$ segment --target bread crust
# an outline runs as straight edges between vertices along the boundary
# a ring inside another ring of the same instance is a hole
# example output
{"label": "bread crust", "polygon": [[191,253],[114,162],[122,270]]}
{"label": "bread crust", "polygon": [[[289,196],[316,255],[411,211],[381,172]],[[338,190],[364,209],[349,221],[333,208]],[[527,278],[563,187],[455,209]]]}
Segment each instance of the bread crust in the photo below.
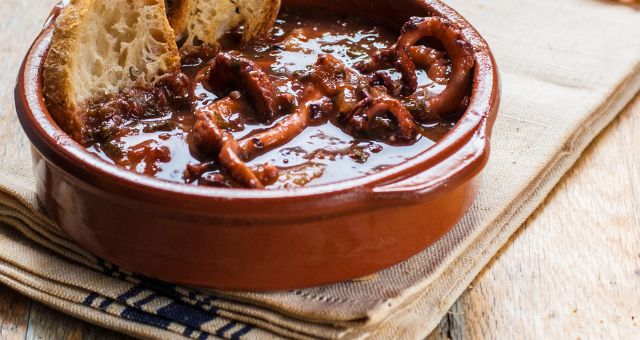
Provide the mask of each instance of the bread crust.
{"label": "bread crust", "polygon": [[170,26],[173,28],[176,37],[179,37],[185,31],[188,21],[190,10],[192,4],[192,0],[165,0],[166,11]]}
{"label": "bread crust", "polygon": [[265,37],[269,34],[275,22],[281,6],[281,0],[240,0],[240,12],[243,13],[243,7],[249,2],[262,1],[261,7],[264,11],[257,17],[251,17],[247,14],[245,14],[245,28],[242,39],[242,43],[246,44],[253,40]]}
{"label": "bread crust", "polygon": [[[49,51],[45,59],[43,69],[43,90],[46,104],[49,112],[60,127],[77,141],[83,144],[88,142],[89,132],[86,123],[86,114],[84,106],[89,101],[87,97],[80,103],[74,96],[73,78],[74,67],[81,49],[84,48],[79,38],[79,33],[83,25],[87,25],[87,14],[94,2],[103,0],[71,0],[56,20]],[[160,57],[164,65],[168,65],[166,72],[178,72],[180,68],[180,56],[176,45],[174,32],[166,19],[160,25],[167,40],[166,48],[169,52]],[[165,9],[164,0],[158,0],[159,9],[164,13]],[[141,77],[137,86],[146,86],[154,84],[146,84]],[[150,75],[156,79],[158,75]],[[100,96],[95,88],[96,96]]]}
{"label": "bread crust", "polygon": [[50,48],[44,63],[43,73],[44,95],[48,110],[60,127],[77,141],[81,141],[85,133],[83,119],[78,113],[78,105],[72,96],[71,73],[71,65],[78,46],[78,28],[86,14],[91,0],[72,0],[62,12],[56,21]]}

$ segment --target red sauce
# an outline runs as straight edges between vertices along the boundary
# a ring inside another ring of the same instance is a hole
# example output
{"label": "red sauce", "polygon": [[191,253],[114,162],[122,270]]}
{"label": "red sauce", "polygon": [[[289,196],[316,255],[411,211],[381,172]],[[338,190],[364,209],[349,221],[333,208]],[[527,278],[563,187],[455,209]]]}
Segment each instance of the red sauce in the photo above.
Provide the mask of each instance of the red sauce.
{"label": "red sauce", "polygon": [[[223,50],[235,50],[258,65],[266,72],[279,91],[299,97],[302,87],[292,76],[314,64],[320,54],[331,54],[350,66],[369,58],[370,53],[390,47],[396,42],[399,33],[382,26],[373,25],[365,19],[350,16],[337,18],[328,14],[293,12],[283,10],[276,23],[271,37],[265,42],[242,48],[237,45],[238,34],[228,34],[222,45]],[[409,145],[394,145],[352,136],[330,121],[311,125],[287,144],[265,153],[247,162],[251,167],[268,162],[279,168],[279,175],[276,182],[265,187],[271,189],[321,184],[364,176],[398,164],[422,152],[431,146],[454,126],[455,120],[439,119],[427,124],[420,124],[420,133],[415,142]],[[103,135],[89,149],[103,159],[127,169],[168,181],[187,183],[185,172],[186,164],[196,164],[206,161],[193,154],[188,146],[189,136],[195,120],[193,111],[189,106],[169,101],[168,110],[147,114],[131,114],[124,118],[113,119]],[[266,125],[255,121],[242,112],[242,105],[238,105],[237,112],[228,112],[222,117],[224,128],[238,139],[273,126],[283,117],[278,117]],[[430,95],[439,93],[447,83],[442,79],[448,72],[448,63],[440,63],[426,71],[418,68],[418,84]],[[223,182],[235,186],[234,182],[224,178],[224,170],[215,167],[190,185],[217,185]],[[211,56],[190,55],[183,58],[183,72],[191,78]],[[196,92],[203,97],[197,105],[205,106],[219,99],[216,95],[201,87]],[[403,99],[405,106],[415,105],[421,100],[419,94]],[[401,76],[395,70],[387,70],[394,80]]]}

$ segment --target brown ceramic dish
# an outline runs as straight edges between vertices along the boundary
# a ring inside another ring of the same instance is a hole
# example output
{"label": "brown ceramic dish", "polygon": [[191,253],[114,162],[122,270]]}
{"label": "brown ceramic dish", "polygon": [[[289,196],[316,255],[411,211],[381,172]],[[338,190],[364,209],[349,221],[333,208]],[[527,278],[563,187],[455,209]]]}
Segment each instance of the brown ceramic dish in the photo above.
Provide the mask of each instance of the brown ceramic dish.
{"label": "brown ceramic dish", "polygon": [[126,269],[171,282],[219,289],[264,290],[295,288],[335,282],[366,275],[397,263],[415,254],[439,239],[464,215],[476,195],[476,177],[487,161],[491,128],[497,112],[500,94],[498,75],[494,59],[486,43],[474,28],[451,8],[436,0],[387,0],[383,1],[331,0],[320,3],[304,0],[283,1],[288,6],[323,6],[335,11],[357,8],[363,14],[379,18],[397,28],[412,16],[444,16],[461,27],[466,38],[473,45],[476,64],[472,97],[468,108],[455,127],[436,144],[416,157],[399,165],[369,176],[320,186],[282,190],[263,190],[208,188],[166,182],[127,171],[100,160],[58,128],[45,108],[41,87],[42,58],[47,52],[52,29],[51,18],[29,51],[21,68],[15,93],[17,110],[22,125],[32,144],[38,196],[49,214],[71,237],[91,252]]}

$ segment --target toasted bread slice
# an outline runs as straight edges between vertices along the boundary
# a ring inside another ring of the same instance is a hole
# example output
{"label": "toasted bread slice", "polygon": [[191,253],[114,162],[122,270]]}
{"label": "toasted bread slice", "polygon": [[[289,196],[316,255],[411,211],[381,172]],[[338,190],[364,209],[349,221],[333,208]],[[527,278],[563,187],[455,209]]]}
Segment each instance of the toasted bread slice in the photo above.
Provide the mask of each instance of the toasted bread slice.
{"label": "toasted bread slice", "polygon": [[186,49],[205,45],[210,46],[215,46],[219,38],[225,33],[239,26],[242,21],[242,17],[240,14],[235,2],[231,0],[185,0],[188,1],[189,14],[186,20],[186,26],[183,31],[179,34],[179,39],[184,41],[182,47]]}
{"label": "toasted bread slice", "polygon": [[79,142],[84,142],[86,137],[86,113],[83,106],[92,100],[133,87],[151,86],[164,74],[180,71],[180,58],[173,31],[166,17],[164,0],[71,0],[56,22],[50,49],[45,60],[43,76],[45,98],[49,111],[61,128]]}
{"label": "toasted bread slice", "polygon": [[244,30],[242,40],[245,43],[268,34],[276,18],[280,8],[280,0],[166,0],[169,9],[168,15],[176,34],[183,43],[183,49],[189,49],[200,46],[215,46],[222,35],[244,24]]}
{"label": "toasted bread slice", "polygon": [[167,17],[172,28],[173,28],[177,35],[180,33],[185,31],[190,12],[191,2],[190,0],[165,0],[166,10]]}
{"label": "toasted bread slice", "polygon": [[239,0],[239,10],[244,19],[244,30],[242,40],[245,44],[257,38],[266,36],[271,30],[279,12],[281,4],[281,0]]}

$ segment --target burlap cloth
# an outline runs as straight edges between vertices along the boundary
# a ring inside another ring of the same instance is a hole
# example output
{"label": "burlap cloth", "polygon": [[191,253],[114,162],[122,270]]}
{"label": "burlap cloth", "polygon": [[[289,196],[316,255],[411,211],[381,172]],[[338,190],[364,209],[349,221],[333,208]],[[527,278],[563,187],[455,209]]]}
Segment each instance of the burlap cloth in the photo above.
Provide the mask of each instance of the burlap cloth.
{"label": "burlap cloth", "polygon": [[88,254],[68,239],[38,208],[28,155],[4,164],[0,173],[0,262],[0,281],[29,296],[67,313],[94,323],[142,337],[170,338],[215,336],[228,338],[309,337],[325,338],[356,337],[413,338],[427,336],[474,277],[541,201],[599,131],[618,114],[640,89],[640,11],[606,1],[588,0],[548,0],[528,1],[506,0],[479,1],[449,0],[487,39],[497,58],[503,81],[502,106],[495,126],[490,162],[482,178],[479,197],[463,221],[441,240],[415,257],[364,280],[294,291],[263,293],[204,292],[149,280],[123,271]]}

